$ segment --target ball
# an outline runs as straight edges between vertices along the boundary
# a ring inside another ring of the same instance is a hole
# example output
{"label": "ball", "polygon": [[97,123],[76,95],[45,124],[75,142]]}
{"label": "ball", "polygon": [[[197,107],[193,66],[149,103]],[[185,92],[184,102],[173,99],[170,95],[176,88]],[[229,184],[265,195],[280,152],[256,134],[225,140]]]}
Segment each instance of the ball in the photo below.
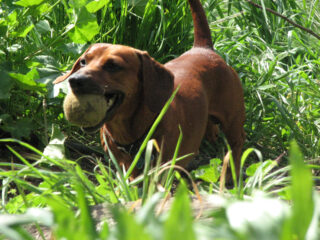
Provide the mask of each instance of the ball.
{"label": "ball", "polygon": [[63,106],[65,115],[67,120],[71,123],[83,127],[92,127],[97,125],[103,120],[106,115],[107,109],[107,103],[103,95],[87,94],[82,94],[76,95],[72,92],[69,92],[65,98]]}

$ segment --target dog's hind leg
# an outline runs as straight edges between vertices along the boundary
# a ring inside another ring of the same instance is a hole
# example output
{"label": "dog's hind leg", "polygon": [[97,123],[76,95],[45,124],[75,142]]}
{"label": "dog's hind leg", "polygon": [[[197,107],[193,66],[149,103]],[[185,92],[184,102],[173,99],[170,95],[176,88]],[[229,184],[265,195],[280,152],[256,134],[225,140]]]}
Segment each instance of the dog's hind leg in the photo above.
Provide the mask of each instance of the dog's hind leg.
{"label": "dog's hind leg", "polygon": [[219,124],[218,120],[212,116],[209,116],[207,124],[206,132],[205,137],[211,144],[215,144],[217,140],[219,132],[219,128],[218,124]]}
{"label": "dog's hind leg", "polygon": [[244,123],[244,121],[241,117],[237,117],[239,118],[235,118],[231,123],[227,125],[222,123],[222,130],[224,133],[231,148],[237,176],[239,176],[240,170],[240,165],[242,149],[245,139],[245,132],[243,127]]}

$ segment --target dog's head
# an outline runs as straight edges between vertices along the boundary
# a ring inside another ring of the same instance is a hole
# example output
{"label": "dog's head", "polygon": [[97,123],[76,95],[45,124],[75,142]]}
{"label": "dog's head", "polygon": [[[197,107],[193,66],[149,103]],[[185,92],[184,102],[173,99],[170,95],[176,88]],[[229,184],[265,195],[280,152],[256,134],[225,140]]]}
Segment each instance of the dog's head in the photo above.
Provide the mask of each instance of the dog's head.
{"label": "dog's head", "polygon": [[107,110],[103,119],[100,123],[87,129],[91,131],[102,126],[104,122],[111,121],[117,114],[129,114],[135,111],[141,104],[145,104],[152,112],[159,112],[173,91],[173,77],[172,73],[159,63],[150,57],[148,53],[127,46],[107,44],[94,44],[86,50],[73,66],[71,71],[65,75],[58,77],[54,82],[54,84],[67,80],[74,95],[80,98],[89,94],[103,95],[107,104]]}

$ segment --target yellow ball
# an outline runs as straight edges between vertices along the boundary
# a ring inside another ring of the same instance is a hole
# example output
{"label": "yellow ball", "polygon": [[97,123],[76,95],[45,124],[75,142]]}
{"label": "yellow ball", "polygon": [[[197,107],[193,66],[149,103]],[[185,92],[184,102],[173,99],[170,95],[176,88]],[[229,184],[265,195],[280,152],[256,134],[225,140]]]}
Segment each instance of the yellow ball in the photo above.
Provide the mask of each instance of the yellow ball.
{"label": "yellow ball", "polygon": [[65,97],[63,108],[64,106],[64,112],[67,120],[72,123],[79,126],[86,127],[91,127],[95,126],[101,122],[104,118],[106,114],[107,110],[107,104],[104,96],[102,95],[86,94],[76,95],[71,92]]}

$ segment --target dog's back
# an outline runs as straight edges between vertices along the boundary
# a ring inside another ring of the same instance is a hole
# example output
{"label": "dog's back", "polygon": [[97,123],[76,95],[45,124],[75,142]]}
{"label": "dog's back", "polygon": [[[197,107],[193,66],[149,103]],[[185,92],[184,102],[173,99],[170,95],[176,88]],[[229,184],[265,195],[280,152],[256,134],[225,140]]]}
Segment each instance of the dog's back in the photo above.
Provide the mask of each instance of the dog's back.
{"label": "dog's back", "polygon": [[[194,43],[192,49],[186,52],[179,57],[165,64],[165,67],[173,73],[175,87],[181,86],[172,106],[176,109],[183,108],[183,111],[176,110],[175,114],[168,114],[167,121],[172,122],[176,121],[182,128],[184,136],[182,146],[181,154],[185,154],[190,152],[183,152],[183,149],[192,149],[195,153],[199,149],[201,140],[205,134],[210,139],[216,140],[217,131],[217,123],[219,124],[227,139],[232,149],[237,171],[239,173],[240,165],[240,157],[245,135],[243,128],[245,117],[245,112],[242,85],[235,71],[229,66],[225,62],[214,50],[210,30],[204,10],[199,0],[188,0],[192,15],[194,27]],[[182,162],[181,165],[187,165]]]}

